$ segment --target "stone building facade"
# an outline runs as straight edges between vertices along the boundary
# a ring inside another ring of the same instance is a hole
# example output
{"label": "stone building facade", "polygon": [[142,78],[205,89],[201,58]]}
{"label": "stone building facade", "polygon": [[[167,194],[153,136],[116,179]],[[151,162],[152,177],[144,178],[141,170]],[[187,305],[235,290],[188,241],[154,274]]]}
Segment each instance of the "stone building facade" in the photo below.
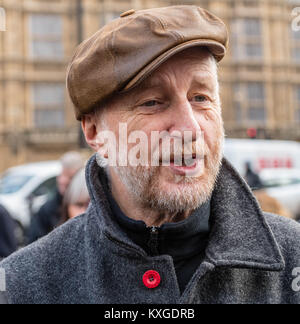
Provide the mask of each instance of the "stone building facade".
{"label": "stone building facade", "polygon": [[257,137],[265,138],[300,140],[300,32],[292,31],[292,23],[297,17],[297,9],[300,5],[300,1],[276,0],[135,0],[0,0],[0,7],[5,9],[6,31],[0,31],[0,171],[17,164],[58,158],[64,151],[79,148],[79,126],[74,118],[72,108],[65,89],[65,77],[67,64],[79,42],[91,35],[107,22],[117,17],[123,12],[133,8],[138,9],[183,4],[194,4],[204,7],[223,18],[229,28],[231,36],[230,49],[227,57],[220,65],[221,92],[223,103],[223,111],[227,135],[231,137],[245,137],[249,128],[257,128]]}

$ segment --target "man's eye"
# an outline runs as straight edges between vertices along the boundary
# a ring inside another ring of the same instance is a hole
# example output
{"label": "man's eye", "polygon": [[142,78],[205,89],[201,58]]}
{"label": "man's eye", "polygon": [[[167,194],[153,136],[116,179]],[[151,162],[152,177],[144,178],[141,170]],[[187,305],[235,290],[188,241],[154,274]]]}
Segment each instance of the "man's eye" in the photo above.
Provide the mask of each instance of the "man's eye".
{"label": "man's eye", "polygon": [[198,95],[200,96],[195,96],[194,99],[194,101],[199,102],[206,102],[207,101],[207,97],[202,95]]}
{"label": "man's eye", "polygon": [[155,100],[150,100],[152,101],[148,101],[143,104],[142,105],[142,106],[149,107],[153,107],[157,105],[158,103],[159,105],[159,102]]}

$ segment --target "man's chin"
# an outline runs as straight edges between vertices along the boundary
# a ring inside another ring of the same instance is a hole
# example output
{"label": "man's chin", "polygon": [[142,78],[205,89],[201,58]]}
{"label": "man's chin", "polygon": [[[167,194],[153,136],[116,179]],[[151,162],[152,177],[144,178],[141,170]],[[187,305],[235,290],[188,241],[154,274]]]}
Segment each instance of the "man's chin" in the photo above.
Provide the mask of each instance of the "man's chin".
{"label": "man's chin", "polygon": [[159,181],[150,189],[151,195],[148,199],[154,208],[165,212],[173,213],[177,213],[196,209],[204,203],[211,197],[212,187],[208,185],[208,182],[204,174],[202,178],[186,178],[178,176],[178,177],[176,182],[176,176],[173,181],[168,180],[159,178]]}

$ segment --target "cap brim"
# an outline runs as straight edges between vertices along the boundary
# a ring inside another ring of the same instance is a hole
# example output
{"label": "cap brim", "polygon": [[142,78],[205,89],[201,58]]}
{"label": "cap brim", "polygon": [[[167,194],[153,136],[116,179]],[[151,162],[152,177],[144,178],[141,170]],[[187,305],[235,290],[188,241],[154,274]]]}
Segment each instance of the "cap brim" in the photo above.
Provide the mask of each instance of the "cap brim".
{"label": "cap brim", "polygon": [[125,92],[137,86],[144,80],[163,63],[170,58],[176,54],[184,50],[189,48],[198,46],[205,47],[211,52],[218,62],[222,60],[226,53],[226,49],[223,45],[215,41],[205,40],[192,40],[181,44],[169,50],[158,57],[141,70],[120,92]]}

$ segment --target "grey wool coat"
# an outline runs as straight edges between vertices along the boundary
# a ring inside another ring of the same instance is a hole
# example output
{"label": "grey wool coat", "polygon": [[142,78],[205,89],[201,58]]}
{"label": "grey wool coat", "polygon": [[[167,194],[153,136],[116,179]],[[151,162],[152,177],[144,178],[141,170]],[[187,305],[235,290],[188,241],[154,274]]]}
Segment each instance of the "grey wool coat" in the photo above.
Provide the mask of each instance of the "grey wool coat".
{"label": "grey wool coat", "polygon": [[[87,213],[67,223],[36,243],[16,253],[0,263],[0,268],[4,268],[6,273],[6,292],[3,296],[8,303],[43,304],[55,303],[70,304],[76,303],[127,304],[266,304],[300,304],[300,268],[300,234],[300,225],[293,221],[270,214],[263,214],[249,188],[228,162],[224,159],[218,182],[213,193],[211,215],[212,228],[205,259],[196,272],[183,293],[180,294],[172,258],[167,255],[152,257],[148,256],[143,249],[133,243],[114,221],[99,178],[100,169],[94,155],[88,163],[86,172],[91,201]],[[149,270],[156,270],[161,276],[161,285],[154,289],[148,289],[143,283],[143,274]]]}

